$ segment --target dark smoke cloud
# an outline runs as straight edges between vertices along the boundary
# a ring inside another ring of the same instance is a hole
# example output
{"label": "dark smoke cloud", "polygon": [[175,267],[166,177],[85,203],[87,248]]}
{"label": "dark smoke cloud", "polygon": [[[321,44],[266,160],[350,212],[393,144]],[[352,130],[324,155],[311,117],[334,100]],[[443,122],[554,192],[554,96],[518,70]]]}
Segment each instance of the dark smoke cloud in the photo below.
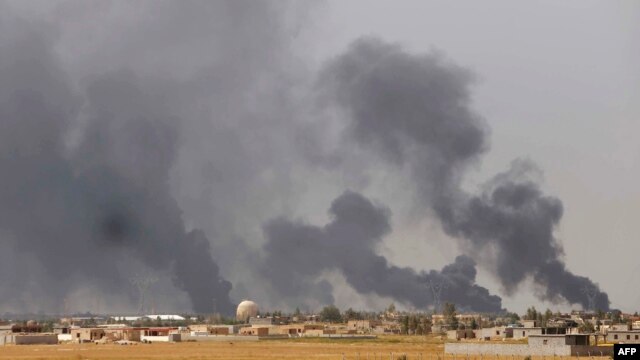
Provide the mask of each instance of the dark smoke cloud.
{"label": "dark smoke cloud", "polygon": [[[293,48],[311,17],[303,14],[314,7],[303,1],[146,1],[94,2],[70,1],[37,4],[49,10],[34,10],[28,2],[0,2],[0,292],[6,295],[1,307],[60,311],[62,300],[77,289],[98,289],[103,295],[120,294],[132,273],[145,269],[171,279],[162,290],[167,300],[187,293],[196,311],[230,310],[230,279],[234,282],[233,297],[251,296],[260,300],[272,287],[290,296],[291,305],[313,298],[325,303],[333,302],[332,285],[317,273],[338,269],[358,292],[397,297],[405,303],[428,305],[431,298],[422,282],[445,277],[450,284],[444,296],[475,309],[500,309],[500,300],[475,284],[475,262],[463,255],[441,270],[425,273],[391,265],[374,250],[390,229],[387,209],[359,204],[374,217],[367,219],[332,208],[334,221],[322,228],[279,219],[266,226],[268,267],[260,267],[261,225],[276,214],[292,215],[307,212],[338,189],[366,187],[366,171],[377,167],[339,153],[323,156],[322,147],[335,141],[331,128],[307,114],[307,70]],[[439,55],[412,56],[396,45],[369,39],[356,42],[349,51],[332,61],[321,75],[325,98],[349,114],[346,140],[398,166],[410,167],[424,203],[437,215],[450,235],[467,238],[465,245],[495,259],[495,242],[511,255],[510,238],[499,231],[522,235],[519,229],[486,229],[475,221],[477,209],[487,207],[498,221],[511,221],[510,206],[491,197],[507,181],[503,175],[477,197],[459,190],[462,175],[487,149],[487,130],[482,120],[470,109],[468,87],[474,76]],[[552,232],[561,214],[533,219],[547,229],[525,234],[550,258],[531,263],[502,284],[512,290],[524,273],[543,286],[543,297],[580,302],[575,289],[593,283],[570,273],[561,261],[562,251]],[[366,258],[327,260],[336,253],[334,235],[356,253],[354,240],[361,243]],[[547,198],[538,191],[518,211],[523,222],[531,205],[548,212]],[[297,258],[283,257],[292,238],[309,239],[309,249],[296,249]],[[395,282],[416,285],[420,290],[410,294],[397,288]],[[135,302],[131,292],[114,310]],[[380,285],[366,277],[369,270],[385,281]],[[314,263],[314,251],[323,255],[328,265]],[[364,222],[376,220],[381,223],[357,230]],[[270,281],[260,283],[259,271]],[[21,14],[13,13],[14,8],[26,8]],[[537,190],[534,182],[523,185]],[[29,18],[20,23],[18,14]]]}
{"label": "dark smoke cloud", "polygon": [[[590,306],[584,289],[594,291],[598,287],[590,279],[570,273],[562,260],[563,252],[561,245],[553,233],[563,214],[562,202],[558,198],[544,195],[538,184],[534,182],[529,174],[538,171],[530,161],[516,160],[508,171],[497,175],[488,182],[480,195],[470,197],[464,207],[453,211],[439,211],[446,231],[451,235],[467,239],[473,251],[489,252],[497,273],[506,291],[510,293],[516,290],[517,286],[530,275],[542,289],[541,297],[554,301],[565,300],[573,304],[578,303],[585,307]],[[596,291],[594,307],[605,310],[610,307],[607,293]]]}
{"label": "dark smoke cloud", "polygon": [[[229,310],[229,284],[220,277],[235,281],[233,297],[257,296],[269,286],[254,282],[254,264],[260,244],[250,244],[261,234],[261,225],[275,213],[289,213],[297,190],[290,177],[297,167],[293,142],[297,105],[292,101],[302,67],[300,58],[292,56],[292,44],[309,23],[310,2],[269,1],[243,2],[232,0],[208,1],[125,1],[94,4],[74,0],[34,5],[18,1],[0,2],[2,76],[21,82],[51,106],[42,110],[43,121],[3,123],[3,145],[39,143],[42,151],[37,158],[19,159],[3,151],[5,169],[13,175],[0,180],[7,192],[3,205],[7,210],[25,201],[25,209],[11,209],[19,222],[5,221],[8,227],[0,226],[0,289],[14,289],[13,301],[2,303],[2,309],[34,308],[58,311],[63,298],[76,289],[99,290],[96,296],[120,293],[134,272],[157,272],[162,281],[152,286],[158,300],[173,311],[188,308],[180,288],[190,293],[194,310],[211,309],[215,297],[217,310]],[[20,99],[25,109],[37,110],[35,100],[10,94],[15,87],[9,80],[0,85],[4,113],[13,115]],[[130,312],[133,290],[105,309]],[[37,209],[39,222],[63,223],[54,231],[28,228]],[[24,181],[39,168],[54,172],[33,185]],[[32,202],[37,185],[49,196],[46,204]],[[29,260],[30,268],[17,276],[11,268]],[[18,222],[36,234],[17,233]],[[26,19],[18,32],[12,23],[22,16]],[[102,272],[88,276],[86,269],[92,264]],[[94,300],[72,294],[80,305]],[[40,250],[40,244],[55,234],[56,239]],[[65,283],[53,290],[43,285],[58,283]],[[189,243],[190,247],[176,248],[178,243]],[[22,181],[24,193],[15,190]],[[28,67],[33,62],[44,68]]]}
{"label": "dark smoke cloud", "polygon": [[[488,290],[475,284],[476,270],[473,260],[465,256],[460,256],[440,271],[418,272],[410,268],[394,266],[384,257],[376,254],[375,248],[382,242],[382,238],[391,231],[389,209],[376,205],[358,193],[347,191],[332,202],[329,213],[333,221],[322,227],[293,222],[280,218],[272,221],[265,226],[265,235],[268,241],[265,245],[265,270],[274,281],[277,291],[286,298],[299,299],[306,295],[307,290],[317,288],[314,284],[324,271],[337,269],[344,275],[348,284],[361,294],[374,294],[422,308],[433,304],[432,294],[426,285],[430,282],[447,285],[442,294],[443,298],[471,310],[493,312],[501,311],[501,298],[490,294]],[[329,296],[324,296],[325,305],[334,299]]]}
{"label": "dark smoke cloud", "polygon": [[[373,150],[389,162],[398,166],[408,166],[425,203],[441,221],[446,232],[470,245],[473,254],[490,254],[484,257],[486,266],[492,269],[508,292],[512,292],[525,278],[530,277],[543,288],[541,298],[554,301],[562,300],[587,306],[587,298],[580,290],[585,287],[597,289],[597,285],[587,278],[572,274],[566,267],[562,258],[562,248],[553,232],[562,215],[562,205],[559,199],[544,195],[537,184],[531,181],[516,181],[512,175],[527,172],[522,162],[517,162],[509,172],[496,176],[479,196],[470,194],[461,189],[462,177],[469,166],[476,163],[487,147],[487,130],[484,122],[470,107],[469,86],[473,78],[470,73],[437,54],[415,55],[407,53],[398,45],[386,43],[376,38],[364,38],[354,42],[345,53],[332,60],[323,71],[320,86],[326,97],[344,111],[349,124],[345,132],[346,138],[364,148]],[[599,292],[597,305],[602,309],[607,309],[609,302],[606,293]]]}
{"label": "dark smoke cloud", "polygon": [[[167,100],[180,92],[179,83],[150,81],[127,71],[96,76],[85,91],[76,92],[55,55],[45,27],[17,21],[21,31],[1,43],[0,58],[0,226],[12,252],[32,260],[45,271],[29,273],[30,266],[26,264],[13,274],[18,277],[37,276],[37,285],[53,303],[48,309],[58,311],[67,292],[90,284],[106,291],[115,291],[126,286],[131,268],[121,259],[135,259],[154,271],[172,273],[175,286],[189,294],[194,311],[211,311],[215,297],[219,311],[232,312],[232,305],[229,299],[230,283],[220,277],[218,267],[211,258],[209,242],[200,230],[186,231],[179,208],[169,191],[169,172],[177,153],[177,119],[172,113]],[[84,136],[76,148],[66,145],[70,124],[81,112],[84,119]],[[20,289],[15,289],[14,296],[22,296]]]}

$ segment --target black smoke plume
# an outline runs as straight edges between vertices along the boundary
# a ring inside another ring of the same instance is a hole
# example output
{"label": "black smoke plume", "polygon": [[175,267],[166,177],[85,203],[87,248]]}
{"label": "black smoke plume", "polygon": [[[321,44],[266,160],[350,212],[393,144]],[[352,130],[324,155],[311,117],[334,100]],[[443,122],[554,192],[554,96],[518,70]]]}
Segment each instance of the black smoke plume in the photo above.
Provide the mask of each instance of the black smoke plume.
{"label": "black smoke plume", "polygon": [[538,296],[551,301],[563,300],[588,307],[588,298],[581,292],[585,289],[597,290],[597,307],[604,310],[609,306],[608,296],[587,278],[575,275],[567,269],[562,258],[562,246],[553,233],[563,213],[560,199],[543,194],[535,181],[522,181],[515,176],[525,177],[530,168],[525,162],[516,161],[511,170],[492,179],[479,196],[462,190],[461,182],[467,168],[476,163],[488,147],[487,130],[484,121],[471,109],[469,88],[474,76],[437,53],[414,55],[403,50],[399,45],[387,43],[375,38],[364,38],[354,42],[346,52],[333,59],[323,71],[319,85],[325,97],[345,113],[347,120],[346,139],[378,154],[391,164],[409,167],[424,204],[439,218],[448,234],[460,239],[469,254],[482,254],[476,257],[492,270],[507,291],[511,292],[526,278],[530,277],[544,289]]}
{"label": "black smoke plume", "polygon": [[[433,305],[433,296],[428,285],[434,283],[446,285],[442,292],[442,298],[468,309],[486,312],[498,312],[502,310],[500,297],[490,294],[488,290],[475,284],[476,271],[474,260],[465,256],[460,256],[440,271],[418,272],[410,268],[390,265],[385,257],[376,254],[375,248],[390,231],[390,212],[387,208],[373,203],[358,193],[347,191],[332,202],[329,213],[333,221],[322,227],[293,222],[285,219],[276,219],[265,225],[265,234],[268,241],[264,248],[266,256],[265,270],[274,281],[274,286],[282,296],[297,299],[307,295],[307,290],[316,288],[317,279],[323,271],[336,269],[342,272],[349,284],[361,294],[373,294],[394,299],[421,308]],[[327,295],[323,300],[326,304],[334,301],[325,281],[323,290]]]}
{"label": "black smoke plume", "polygon": [[[32,298],[50,299],[48,310],[59,311],[67,293],[89,284],[108,292],[117,292],[127,288],[131,273],[130,260],[139,262],[153,271],[172,274],[174,285],[187,293],[196,312],[210,312],[215,298],[218,311],[229,313],[232,309],[229,293],[232,284],[222,279],[211,256],[209,242],[201,231],[186,231],[178,206],[169,191],[169,171],[176,155],[178,135],[177,122],[167,99],[175,98],[180,90],[179,84],[168,82],[158,83],[127,71],[109,72],[94,78],[86,88],[74,89],[68,76],[61,68],[52,48],[53,40],[47,36],[47,28],[17,21],[20,30],[0,43],[0,224],[4,250],[23,261],[10,273],[21,281],[8,280],[18,286],[6,296],[6,300],[31,292]],[[75,146],[68,145],[72,123],[82,117],[83,134]],[[25,289],[32,277],[38,289]],[[40,302],[39,309],[48,308]]]}

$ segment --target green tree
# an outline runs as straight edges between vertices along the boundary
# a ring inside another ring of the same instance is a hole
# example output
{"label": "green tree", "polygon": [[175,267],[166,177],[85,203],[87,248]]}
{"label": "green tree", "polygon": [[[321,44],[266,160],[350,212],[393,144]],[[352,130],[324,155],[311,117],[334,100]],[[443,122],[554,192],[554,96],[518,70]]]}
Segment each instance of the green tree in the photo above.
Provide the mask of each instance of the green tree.
{"label": "green tree", "polygon": [[344,313],[343,317],[345,321],[353,320],[357,320],[359,319],[359,315],[356,311],[351,308],[348,308]]}
{"label": "green tree", "polygon": [[401,319],[401,333],[404,334],[408,334],[409,332],[409,316],[403,316]]}
{"label": "green tree", "polygon": [[543,319],[543,326],[546,326],[549,320],[551,320],[553,317],[553,312],[549,309],[547,309],[544,314]]}
{"label": "green tree", "polygon": [[535,310],[535,306],[531,306],[529,309],[528,307],[525,317],[526,320],[537,320],[539,317],[539,315],[536,309]]}
{"label": "green tree", "polygon": [[514,324],[520,321],[520,317],[517,313],[513,312],[514,313],[507,313],[505,317],[508,318],[509,322],[509,324]]}
{"label": "green tree", "polygon": [[579,326],[579,330],[584,333],[593,333],[595,330],[594,326],[591,321],[586,321],[581,325]]}
{"label": "green tree", "polygon": [[394,313],[396,312],[396,308],[394,303],[391,303],[388,307],[386,311],[390,313]]}
{"label": "green tree", "polygon": [[408,329],[410,334],[416,334],[416,332],[418,325],[418,320],[416,315],[410,315],[408,321]]}
{"label": "green tree", "polygon": [[342,317],[340,311],[336,306],[332,305],[328,305],[323,308],[319,315],[321,320],[327,322],[342,322]]}
{"label": "green tree", "polygon": [[611,317],[612,323],[617,324],[619,324],[621,321],[621,311],[619,310],[613,310],[611,313]]}

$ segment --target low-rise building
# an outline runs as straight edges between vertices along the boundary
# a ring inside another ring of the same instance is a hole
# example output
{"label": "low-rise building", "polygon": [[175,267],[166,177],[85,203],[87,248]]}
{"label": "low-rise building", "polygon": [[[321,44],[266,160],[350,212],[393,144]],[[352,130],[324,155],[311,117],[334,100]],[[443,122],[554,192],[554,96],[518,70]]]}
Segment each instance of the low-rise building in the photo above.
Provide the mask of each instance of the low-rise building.
{"label": "low-rise building", "polygon": [[100,328],[81,328],[77,327],[70,329],[71,335],[71,341],[80,343],[85,342],[90,342],[104,338],[105,333],[104,329]]}
{"label": "low-rise building", "polygon": [[536,320],[521,320],[521,322],[524,328],[536,328],[541,326],[540,322]]}
{"label": "low-rise building", "polygon": [[640,331],[636,330],[612,330],[610,329],[607,333],[605,337],[606,341],[610,343],[620,343],[635,344],[640,343]]}
{"label": "low-rise building", "polygon": [[15,345],[49,345],[58,344],[58,338],[57,334],[51,333],[24,333],[22,334],[15,334],[13,340]]}
{"label": "low-rise building", "polygon": [[160,342],[167,342],[172,341],[172,337],[170,335],[178,332],[178,328],[166,327],[159,327],[155,328],[145,328],[142,332],[140,337],[140,341],[147,343]]}
{"label": "low-rise building", "polygon": [[516,339],[520,339],[527,338],[532,335],[543,335],[543,328],[539,327],[524,327],[522,328],[514,328],[513,331],[513,338]]}
{"label": "low-rise building", "polygon": [[503,339],[509,337],[513,337],[513,328],[501,327],[493,327],[489,328],[483,328],[474,330],[475,334],[475,337],[485,341],[490,340]]}
{"label": "low-rise building", "polygon": [[374,328],[382,324],[381,323],[380,321],[368,320],[349,320],[347,323],[347,328],[354,330],[358,332],[363,332],[367,333],[372,332]]}
{"label": "low-rise building", "polygon": [[476,336],[473,330],[469,329],[465,330],[451,330],[447,331],[447,338],[452,340],[471,339],[476,337]]}
{"label": "low-rise building", "polygon": [[557,334],[551,334],[549,335],[530,335],[526,344],[518,343],[514,344],[494,343],[463,342],[445,343],[445,353],[451,354],[470,355],[542,356],[595,356],[597,355],[608,356],[612,355],[612,346],[593,346],[589,344],[590,334],[573,334],[569,335]]}
{"label": "low-rise building", "polygon": [[240,329],[240,335],[257,336],[268,336],[269,334],[269,327],[255,327],[251,326],[253,327],[244,327]]}
{"label": "low-rise building", "polygon": [[609,331],[627,331],[631,330],[630,326],[627,324],[611,324],[609,327]]}
{"label": "low-rise building", "polygon": [[249,324],[253,326],[253,325],[262,326],[268,326],[276,324],[273,317],[251,317],[249,320]]}

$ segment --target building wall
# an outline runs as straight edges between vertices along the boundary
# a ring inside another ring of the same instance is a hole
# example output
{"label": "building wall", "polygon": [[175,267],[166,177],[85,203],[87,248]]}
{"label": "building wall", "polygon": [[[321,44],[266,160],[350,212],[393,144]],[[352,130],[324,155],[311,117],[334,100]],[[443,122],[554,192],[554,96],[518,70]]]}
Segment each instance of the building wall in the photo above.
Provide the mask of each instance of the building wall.
{"label": "building wall", "polygon": [[81,342],[97,340],[101,339],[104,335],[104,329],[98,328],[77,328],[75,329],[71,329],[71,333],[73,341],[77,341]]}
{"label": "building wall", "polygon": [[243,335],[261,336],[265,336],[269,335],[269,328],[267,327],[245,327],[241,329],[240,330],[240,334]]}
{"label": "building wall", "polygon": [[630,330],[628,324],[613,324],[609,326],[609,329],[613,331],[626,331]]}
{"label": "building wall", "polygon": [[475,338],[475,334],[473,330],[469,329],[470,330],[451,330],[447,331],[447,338],[450,339],[455,340],[466,339],[470,339]]}
{"label": "building wall", "polygon": [[200,333],[208,333],[209,329],[209,325],[203,324],[199,324],[197,325],[189,325],[188,327],[190,331]]}
{"label": "building wall", "polygon": [[14,343],[17,345],[44,344],[58,344],[58,338],[57,334],[39,334],[37,335],[15,335],[14,339]]}
{"label": "building wall", "polygon": [[584,346],[562,345],[513,344],[461,343],[445,343],[445,353],[449,354],[464,355],[504,355],[527,356],[611,356],[613,353],[613,346]]}
{"label": "building wall", "polygon": [[478,329],[474,331],[477,338],[484,339],[490,339],[501,338],[505,337],[505,327],[494,327],[490,328],[484,328]]}
{"label": "building wall", "polygon": [[208,325],[205,324],[201,325],[189,325],[189,329],[193,334],[198,335],[228,335],[232,332],[229,326],[222,326]]}
{"label": "building wall", "polygon": [[144,342],[150,342],[148,343],[157,342],[168,342],[170,341],[169,334],[165,335],[160,335],[156,336],[146,335],[141,335],[141,341]]}
{"label": "building wall", "polygon": [[566,345],[556,346],[543,345],[513,344],[499,344],[477,343],[445,343],[445,353],[462,355],[471,354],[493,355],[540,356],[569,356],[571,353],[571,347]]}
{"label": "building wall", "polygon": [[193,341],[202,342],[213,341],[211,342],[220,341],[224,341],[226,342],[231,341],[235,342],[236,341],[259,341],[259,336],[237,335],[213,335],[197,336],[193,336],[186,334],[181,334],[181,341]]}
{"label": "building wall", "polygon": [[[572,345],[589,346],[590,344],[590,335],[582,334],[578,335],[576,334],[572,336],[568,336],[565,338],[567,346],[568,345]],[[596,338],[596,342],[597,344],[597,340]]]}
{"label": "building wall", "polygon": [[69,342],[73,340],[72,336],[69,332],[69,334],[57,334],[59,343],[60,342]]}
{"label": "building wall", "polygon": [[542,335],[542,328],[514,328],[513,333],[513,338],[516,339],[521,339],[526,338],[530,335]]}
{"label": "building wall", "polygon": [[270,317],[264,318],[251,317],[249,320],[249,324],[252,325],[273,325],[274,323],[274,318]]}
{"label": "building wall", "polygon": [[349,320],[347,326],[349,329],[353,329],[359,331],[369,332],[375,327],[379,325],[380,323],[379,321],[363,320]]}
{"label": "building wall", "polygon": [[305,331],[304,336],[318,336],[328,334],[334,334],[337,332],[334,330],[323,330],[317,329],[319,330],[311,330]]}
{"label": "building wall", "polygon": [[536,320],[522,320],[521,322],[525,328],[532,328],[540,326],[539,322]]}
{"label": "building wall", "polygon": [[613,356],[613,346],[571,346],[571,355],[574,356]]}
{"label": "building wall", "polygon": [[279,326],[277,327],[280,334],[291,335],[300,335],[305,332],[305,325],[301,324],[296,324],[298,325],[287,325]]}
{"label": "building wall", "polygon": [[0,333],[0,346],[8,344],[13,344],[14,342],[14,336],[12,333],[8,332],[4,333]]}
{"label": "building wall", "polygon": [[528,338],[528,344],[531,346],[542,346],[546,345],[551,346],[562,346],[566,345],[566,338],[563,336],[539,336],[535,335]]}
{"label": "building wall", "polygon": [[140,337],[143,330],[136,328],[121,328],[117,329],[116,328],[112,329],[104,329],[104,336],[108,338],[113,341],[123,340],[134,341],[140,341]]}
{"label": "building wall", "polygon": [[609,330],[606,336],[606,341],[609,343],[627,343],[631,344],[640,343],[640,331],[615,331]]}
{"label": "building wall", "polygon": [[228,335],[230,334],[229,329],[228,327],[213,327],[209,329],[209,334],[214,335]]}

